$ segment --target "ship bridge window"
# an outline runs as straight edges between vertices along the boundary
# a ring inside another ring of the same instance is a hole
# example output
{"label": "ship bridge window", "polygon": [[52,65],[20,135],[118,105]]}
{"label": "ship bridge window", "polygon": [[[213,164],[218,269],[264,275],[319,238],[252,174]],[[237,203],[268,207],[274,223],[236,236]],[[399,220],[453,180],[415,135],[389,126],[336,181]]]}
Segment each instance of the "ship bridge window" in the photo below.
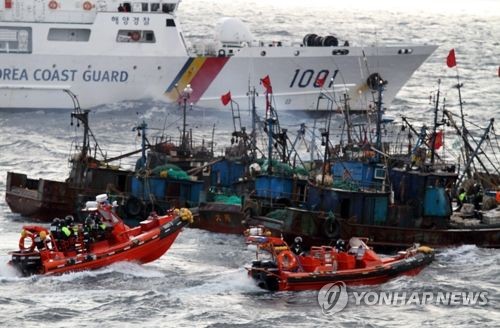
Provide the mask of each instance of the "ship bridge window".
{"label": "ship bridge window", "polygon": [[117,38],[117,42],[143,43],[155,43],[156,41],[154,32],[151,30],[119,30],[118,33]]}
{"label": "ship bridge window", "polygon": [[131,3],[127,2],[124,2],[123,5],[123,11],[126,12],[131,12],[132,6],[131,8]]}
{"label": "ship bridge window", "polygon": [[32,53],[32,31],[30,27],[4,27],[0,26],[0,53]]}
{"label": "ship bridge window", "polygon": [[156,12],[160,10],[160,3],[151,3],[151,12]]}
{"label": "ship bridge window", "polygon": [[90,29],[78,29],[56,28],[49,28],[48,41],[58,41],[81,42],[88,42],[90,37],[90,33],[91,33]]}
{"label": "ship bridge window", "polygon": [[144,12],[148,12],[149,10],[149,3],[147,3],[143,2],[142,5],[142,11]]}
{"label": "ship bridge window", "polygon": [[175,4],[162,4],[162,12],[165,13],[172,13],[175,9]]}

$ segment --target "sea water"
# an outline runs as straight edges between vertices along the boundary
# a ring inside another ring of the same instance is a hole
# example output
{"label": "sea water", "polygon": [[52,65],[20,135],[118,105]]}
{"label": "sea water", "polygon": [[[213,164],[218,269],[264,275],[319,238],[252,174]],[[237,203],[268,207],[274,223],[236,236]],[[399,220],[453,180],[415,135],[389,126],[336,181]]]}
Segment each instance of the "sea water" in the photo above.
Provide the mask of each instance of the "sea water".
{"label": "sea water", "polygon": [[[269,292],[261,290],[247,277],[245,266],[250,265],[254,253],[246,249],[242,236],[216,234],[194,229],[185,229],[167,253],[157,261],[141,266],[130,263],[120,263],[92,272],[71,273],[55,277],[20,277],[8,264],[8,252],[16,248],[22,225],[30,221],[10,212],[4,200],[0,204],[0,327],[67,327],[71,326],[102,327],[229,327],[233,326],[278,327],[430,326],[497,327],[500,321],[500,251],[467,245],[439,250],[434,263],[414,277],[401,277],[379,286],[351,288],[350,292],[404,292],[409,293],[482,292],[488,295],[488,303],[481,305],[411,304],[381,305],[356,304],[352,297],[344,310],[334,315],[325,315],[318,304],[317,292]],[[457,72],[464,85],[462,92],[467,119],[478,125],[470,127],[478,132],[492,118],[500,118],[500,89],[499,64],[500,6],[497,1],[420,1],[408,7],[404,1],[357,1],[353,4],[335,1],[230,1],[186,0],[181,3],[179,17],[187,40],[194,43],[212,34],[216,19],[225,16],[239,16],[260,40],[299,40],[307,33],[334,34],[357,45],[410,42],[437,44],[439,48],[408,82],[386,113],[398,119],[403,115],[414,120],[416,125],[431,124],[432,105],[428,99],[435,97],[438,78],[449,110],[458,113]],[[4,196],[7,171],[26,172],[32,177],[62,180],[68,177],[71,147],[80,142],[81,128],[70,125],[69,112],[48,111],[0,113],[0,195]],[[150,135],[159,134],[165,127],[168,134],[178,135],[182,123],[181,110],[176,106],[146,100],[134,102],[123,102],[99,107],[90,114],[92,130],[108,158],[140,148],[140,138],[131,129],[143,120],[151,126]],[[187,112],[187,120],[196,137],[210,141],[214,124],[217,150],[229,144],[232,125],[230,112],[208,110],[195,107]],[[296,114],[280,113],[281,122],[292,134],[301,122],[306,123],[311,134],[312,119]],[[454,47],[459,70],[445,66],[446,55]],[[136,158],[128,158],[119,163],[123,168],[132,169]],[[243,109],[242,118],[248,127],[249,113]]]}

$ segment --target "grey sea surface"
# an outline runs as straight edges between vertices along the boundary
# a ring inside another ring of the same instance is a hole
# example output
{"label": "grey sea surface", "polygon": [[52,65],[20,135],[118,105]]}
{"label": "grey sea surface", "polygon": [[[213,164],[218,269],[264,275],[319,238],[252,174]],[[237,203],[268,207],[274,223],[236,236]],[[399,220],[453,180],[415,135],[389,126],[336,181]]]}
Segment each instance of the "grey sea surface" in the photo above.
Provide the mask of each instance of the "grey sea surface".
{"label": "grey sea surface", "polygon": [[[269,292],[261,290],[247,277],[245,266],[249,266],[255,253],[247,250],[242,236],[216,234],[194,229],[185,229],[169,251],[156,262],[141,266],[131,263],[120,263],[95,271],[64,274],[56,277],[21,277],[8,265],[9,251],[16,249],[22,225],[33,222],[11,213],[4,199],[7,171],[25,172],[34,177],[63,180],[68,176],[71,145],[80,141],[81,128],[70,125],[69,112],[47,111],[33,112],[0,112],[0,308],[0,327],[231,327],[235,326],[264,327],[400,327],[438,326],[443,327],[498,327],[500,323],[500,251],[468,245],[440,250],[434,263],[414,277],[401,277],[379,286],[349,288],[350,292],[485,292],[489,301],[484,305],[411,304],[407,305],[356,305],[352,298],[345,310],[333,315],[325,315],[318,304],[317,292]],[[438,49],[408,82],[386,113],[398,119],[402,115],[412,118],[418,125],[431,124],[432,105],[428,100],[436,91],[438,78],[449,110],[458,113],[458,96],[455,88],[457,71],[446,66],[446,57],[450,49],[455,48],[467,120],[474,122],[471,128],[479,131],[491,118],[500,119],[500,78],[497,73],[500,62],[500,5],[498,1],[420,1],[416,4],[405,6],[403,1],[295,1],[186,0],[181,3],[179,14],[185,36],[191,44],[212,35],[216,19],[225,16],[241,17],[259,39],[299,41],[306,33],[335,34],[357,45],[392,43],[423,43],[440,45]],[[181,124],[181,111],[176,106],[146,100],[111,104],[92,110],[91,127],[108,157],[122,154],[140,147],[140,140],[131,128],[144,119],[153,129],[164,129],[178,135]],[[214,123],[217,149],[230,143],[232,124],[230,112],[216,112],[196,107],[188,111],[188,122],[195,135],[210,140]],[[293,133],[301,121],[311,126],[311,118],[293,113],[282,113],[282,123]],[[120,161],[122,167],[132,169],[136,158]],[[241,113],[245,125],[250,119],[247,109]],[[456,140],[450,132],[450,145]],[[161,132],[151,129],[152,134]]]}

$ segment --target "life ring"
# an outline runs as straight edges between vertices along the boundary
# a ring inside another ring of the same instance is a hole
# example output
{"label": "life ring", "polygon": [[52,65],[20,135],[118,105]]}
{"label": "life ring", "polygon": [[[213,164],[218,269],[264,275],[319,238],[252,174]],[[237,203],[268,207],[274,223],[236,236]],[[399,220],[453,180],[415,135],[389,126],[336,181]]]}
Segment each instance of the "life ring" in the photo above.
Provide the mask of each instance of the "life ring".
{"label": "life ring", "polygon": [[291,271],[297,268],[298,266],[298,262],[296,256],[290,250],[286,250],[281,252],[280,252],[277,257],[277,261],[279,265],[279,267],[286,271]]}
{"label": "life ring", "polygon": [[[21,232],[21,237],[19,241],[19,249],[24,252],[25,251],[33,252],[35,248],[35,240],[33,234],[25,230],[23,230],[22,234]],[[25,242],[26,238],[29,238],[31,241],[31,243],[29,247],[27,247],[25,246]]]}
{"label": "life ring", "polygon": [[218,56],[221,57],[225,57],[226,55],[226,54],[225,50],[221,49],[218,51]]}
{"label": "life ring", "polygon": [[131,33],[130,38],[134,41],[139,41],[140,39],[140,33],[137,31],[135,31]]}
{"label": "life ring", "polygon": [[58,8],[58,3],[54,0],[53,0],[49,2],[48,6],[50,9],[54,9],[53,10]]}
{"label": "life ring", "polygon": [[131,196],[127,200],[125,204],[125,211],[128,216],[136,216],[141,214],[144,208],[143,202],[139,199],[135,197]]}
{"label": "life ring", "polygon": [[340,224],[338,220],[334,217],[329,216],[331,217],[326,218],[324,223],[323,225],[323,229],[325,236],[331,239],[337,239],[340,235]]}
{"label": "life ring", "polygon": [[92,8],[92,3],[88,1],[85,1],[83,4],[83,9],[87,11],[91,10]]}

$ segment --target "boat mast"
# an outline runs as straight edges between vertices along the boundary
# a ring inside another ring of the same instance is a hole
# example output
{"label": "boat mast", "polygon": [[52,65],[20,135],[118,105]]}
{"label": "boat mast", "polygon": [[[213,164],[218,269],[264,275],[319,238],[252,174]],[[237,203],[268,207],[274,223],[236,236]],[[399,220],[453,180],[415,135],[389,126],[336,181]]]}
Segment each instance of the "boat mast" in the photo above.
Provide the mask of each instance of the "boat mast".
{"label": "boat mast", "polygon": [[187,84],[183,91],[181,95],[182,96],[183,106],[183,123],[182,134],[181,145],[180,150],[181,156],[188,156],[190,148],[189,143],[188,136],[186,130],[187,125],[186,121],[187,109],[187,104],[193,91],[190,84]]}
{"label": "boat mast", "polygon": [[[77,126],[79,126],[81,121],[84,128],[83,134],[83,138],[82,147],[80,152],[82,160],[83,159],[85,159],[89,153],[90,148],[89,127],[89,123],[88,116],[90,112],[90,110],[85,110],[83,111],[79,110],[81,111],[76,111],[72,113],[71,114],[71,119],[75,118],[77,121]],[[71,122],[72,126],[73,122]]]}
{"label": "boat mast", "polygon": [[[460,132],[459,132],[463,140],[466,137],[467,131],[465,124],[465,119],[463,111],[463,103],[461,93],[461,88],[463,87],[463,83],[460,83],[459,73],[458,72],[458,67],[457,70],[457,84],[453,87],[456,87],[458,91],[459,99],[460,112],[461,122],[462,126],[461,126]],[[468,147],[465,147],[464,152],[465,162],[469,162],[470,158],[470,154],[469,149]],[[467,174],[468,178],[471,178],[472,176],[470,169],[470,167],[466,167],[464,172]]]}
{"label": "boat mast", "polygon": [[145,168],[146,166],[146,156],[147,140],[146,133],[147,125],[143,119],[143,122],[141,123],[137,126],[132,129],[132,131],[138,131],[138,136],[142,137],[141,138],[141,157],[138,161],[140,167],[136,167],[136,170],[140,168]]}
{"label": "boat mast", "polygon": [[439,101],[440,95],[440,85],[441,81],[442,80],[438,79],[438,86],[435,104],[434,111],[434,118],[433,131],[431,139],[431,166],[434,166],[435,160],[435,145],[437,128],[438,112]]}
{"label": "boat mast", "polygon": [[347,140],[348,144],[351,144],[352,142],[351,130],[352,126],[350,118],[349,95],[348,97],[347,93],[344,93],[344,105],[345,109],[344,114],[345,112],[345,119],[347,127]]}
{"label": "boat mast", "polygon": [[76,95],[72,91],[68,89],[62,90],[69,95],[73,103],[74,110],[71,114],[71,125],[73,125],[73,118],[77,119],[77,125],[79,128],[80,122],[83,124],[84,130],[82,146],[80,153],[82,159],[86,158],[90,149],[89,126],[88,113],[89,115],[90,110],[86,110],[82,111],[80,107],[79,101]]}
{"label": "boat mast", "polygon": [[256,109],[255,98],[257,94],[256,91],[255,87],[254,87],[249,90],[248,96],[249,95],[250,96],[251,104],[251,118],[252,122],[251,143],[251,154],[253,159],[257,158],[256,149],[257,149],[256,142],[256,136],[257,132],[256,123],[257,118]]}
{"label": "boat mast", "polygon": [[388,82],[379,77],[377,80],[377,86],[378,98],[376,102],[377,107],[377,111],[376,134],[376,146],[377,150],[375,157],[376,162],[380,162],[380,152],[382,152],[382,127],[381,129],[382,115],[383,95],[384,87]]}

